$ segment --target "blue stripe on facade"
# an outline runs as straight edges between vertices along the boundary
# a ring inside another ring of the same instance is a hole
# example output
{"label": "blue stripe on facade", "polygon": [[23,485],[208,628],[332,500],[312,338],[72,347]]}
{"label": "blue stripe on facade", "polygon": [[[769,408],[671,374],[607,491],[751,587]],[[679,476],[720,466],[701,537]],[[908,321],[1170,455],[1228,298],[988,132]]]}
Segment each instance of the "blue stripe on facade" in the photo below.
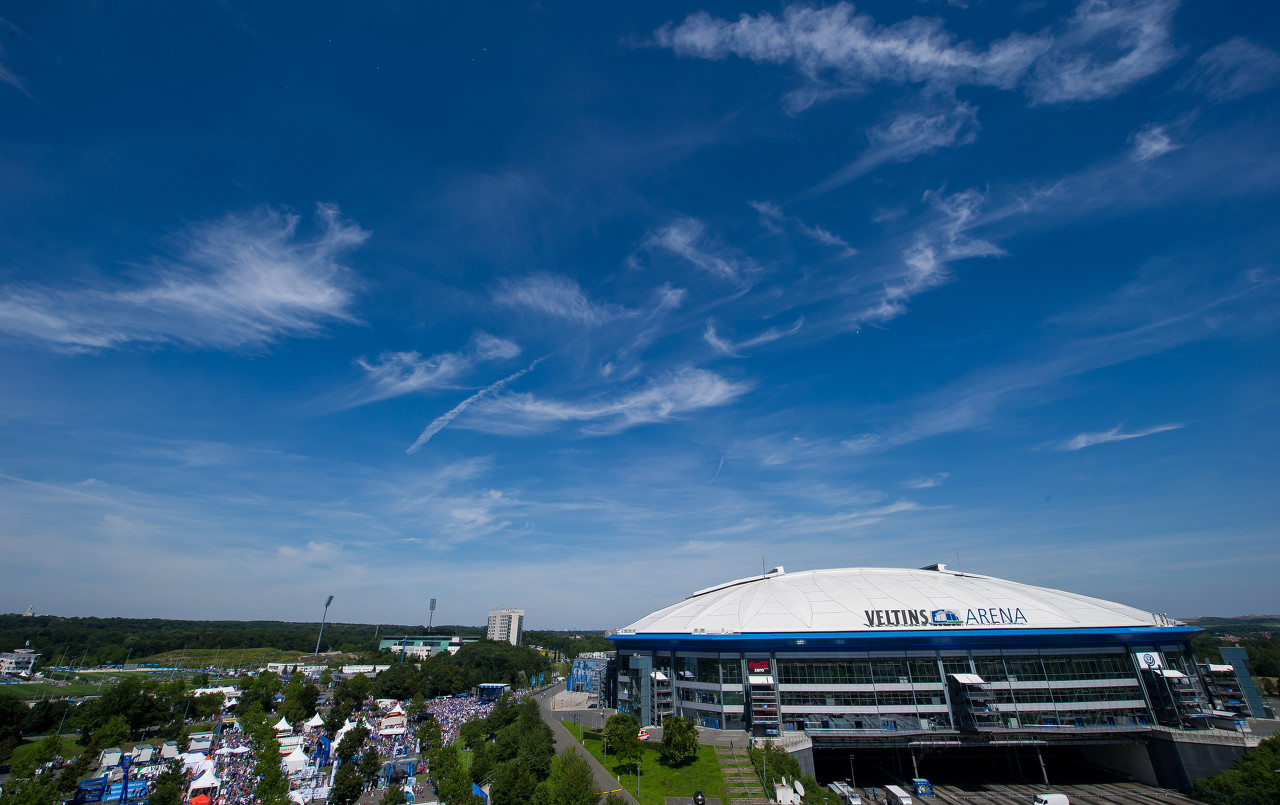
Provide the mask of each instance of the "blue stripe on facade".
{"label": "blue stripe on facade", "polygon": [[1050,646],[1064,648],[1109,645],[1151,645],[1167,642],[1186,642],[1201,629],[1179,625],[1175,627],[1157,627],[970,630],[952,627],[913,631],[815,633],[807,632],[692,635],[677,633],[655,634],[615,634],[608,637],[619,649],[756,650],[803,652],[827,650],[858,651],[911,648],[952,649]]}

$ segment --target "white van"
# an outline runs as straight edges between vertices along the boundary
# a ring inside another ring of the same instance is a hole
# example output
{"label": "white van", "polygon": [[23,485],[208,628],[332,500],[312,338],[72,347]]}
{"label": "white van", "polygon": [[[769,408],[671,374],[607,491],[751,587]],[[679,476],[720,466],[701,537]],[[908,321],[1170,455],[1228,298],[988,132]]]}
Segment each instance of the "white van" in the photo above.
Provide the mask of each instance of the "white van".
{"label": "white van", "polygon": [[886,785],[884,788],[888,801],[893,805],[913,805],[912,797],[903,789],[895,785]]}
{"label": "white van", "polygon": [[1042,794],[1037,794],[1032,805],[1069,805],[1069,799],[1065,794],[1057,793],[1046,793]]}

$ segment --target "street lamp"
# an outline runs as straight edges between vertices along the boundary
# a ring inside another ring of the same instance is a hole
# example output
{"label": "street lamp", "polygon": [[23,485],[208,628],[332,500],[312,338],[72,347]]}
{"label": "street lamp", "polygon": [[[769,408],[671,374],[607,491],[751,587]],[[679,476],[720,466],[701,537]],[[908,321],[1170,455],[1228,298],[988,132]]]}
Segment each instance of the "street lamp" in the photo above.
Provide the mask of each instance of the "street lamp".
{"label": "street lamp", "polygon": [[324,626],[327,619],[327,611],[335,596],[329,594],[324,605],[324,612],[322,618],[322,622],[318,636],[314,656],[318,656]]}

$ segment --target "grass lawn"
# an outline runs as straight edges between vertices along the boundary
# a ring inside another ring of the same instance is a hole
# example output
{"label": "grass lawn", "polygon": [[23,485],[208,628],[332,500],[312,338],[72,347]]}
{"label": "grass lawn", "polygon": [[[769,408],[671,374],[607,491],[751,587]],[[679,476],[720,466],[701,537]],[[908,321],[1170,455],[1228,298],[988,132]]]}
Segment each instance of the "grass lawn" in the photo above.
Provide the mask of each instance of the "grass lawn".
{"label": "grass lawn", "polygon": [[[609,758],[605,766],[642,805],[663,805],[665,796],[691,796],[696,791],[701,791],[708,797],[719,797],[723,803],[725,797],[723,780],[713,747],[700,745],[697,759],[681,767],[671,768],[659,763],[660,744],[646,744],[643,749],[639,779],[639,796],[636,795],[636,779],[631,766],[621,766]],[[585,747],[599,762],[604,760],[599,730],[587,729],[585,733]],[[564,721],[564,726],[582,743],[584,733],[582,726]]]}
{"label": "grass lawn", "polygon": [[172,667],[202,669],[215,665],[220,668],[255,668],[262,667],[271,662],[308,663],[312,661],[313,654],[291,651],[283,651],[272,648],[249,648],[247,649],[199,649],[177,650],[142,658],[136,662]]}
{"label": "grass lawn", "polygon": [[[80,696],[98,693],[98,682],[91,683],[73,683],[62,687],[44,683],[5,685],[0,690],[13,694],[24,701],[28,701],[47,697],[58,698],[69,696]],[[109,687],[110,683],[102,685],[104,690]]]}

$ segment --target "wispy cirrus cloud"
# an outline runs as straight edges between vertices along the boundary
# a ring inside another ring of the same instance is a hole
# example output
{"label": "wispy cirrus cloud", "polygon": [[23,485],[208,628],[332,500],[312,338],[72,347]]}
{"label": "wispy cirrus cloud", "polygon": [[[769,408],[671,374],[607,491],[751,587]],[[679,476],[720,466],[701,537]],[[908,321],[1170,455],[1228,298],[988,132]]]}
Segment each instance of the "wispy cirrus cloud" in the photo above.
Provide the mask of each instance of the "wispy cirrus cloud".
{"label": "wispy cirrus cloud", "polygon": [[858,252],[844,238],[819,225],[811,225],[795,216],[788,215],[778,204],[768,201],[752,201],[747,203],[760,214],[762,219],[771,231],[782,231],[778,224],[787,222],[793,225],[802,235],[819,244],[838,249],[841,257],[852,256]]}
{"label": "wispy cirrus cloud", "polygon": [[[0,81],[11,86],[31,99],[31,94],[22,78],[12,71],[3,61],[5,54],[3,46],[0,46]],[[16,36],[19,32],[18,28],[3,18],[0,18],[0,31],[8,30],[10,37]]]}
{"label": "wispy cirrus cloud", "polygon": [[950,476],[946,471],[929,476],[919,476],[909,479],[903,483],[904,487],[912,489],[925,489],[939,486]]}
{"label": "wispy cirrus cloud", "polygon": [[446,427],[471,406],[482,399],[496,393],[514,381],[536,368],[539,363],[545,360],[545,356],[535,360],[527,367],[493,383],[459,403],[449,411],[432,421],[406,451],[411,454],[416,452],[434,436]]}
{"label": "wispy cirrus cloud", "polygon": [[1199,57],[1187,75],[1179,82],[1179,86],[1192,89],[1216,101],[1233,100],[1266,89],[1280,80],[1280,54],[1241,37],[1235,37],[1216,46]]}
{"label": "wispy cirrus cloud", "polygon": [[440,353],[426,357],[415,351],[384,352],[372,360],[361,358],[355,362],[367,373],[364,380],[337,408],[344,409],[417,392],[438,389],[459,388],[466,378],[482,361],[507,360],[518,356],[522,350],[516,343],[480,331],[463,351]]}
{"label": "wispy cirrus cloud", "polygon": [[925,195],[937,214],[934,220],[917,231],[910,244],[902,253],[902,270],[886,283],[870,304],[863,305],[849,317],[855,326],[864,323],[882,323],[902,315],[909,301],[916,295],[947,281],[949,264],[956,261],[971,258],[1003,255],[1004,251],[993,242],[969,234],[979,220],[979,214],[985,202],[985,195],[973,189],[949,195],[934,191]]}
{"label": "wispy cirrus cloud", "polygon": [[871,129],[867,135],[871,145],[867,151],[810,190],[806,195],[824,193],[852,181],[886,163],[908,161],[941,148],[953,147],[973,143],[978,129],[976,107],[960,101],[950,108],[936,111],[916,110],[898,113],[889,120]]}
{"label": "wispy cirrus cloud", "polygon": [[1179,54],[1172,41],[1172,21],[1178,5],[1177,0],[1086,0],[1079,5],[1063,31],[1056,35],[1052,45],[1037,59],[1026,88],[1033,101],[1039,104],[1058,104],[1094,100],[1115,96],[1173,63]]}
{"label": "wispy cirrus cloud", "polygon": [[298,235],[299,216],[265,208],[193,227],[181,237],[182,253],[176,260],[156,259],[145,280],[130,286],[116,281],[91,288],[61,289],[38,285],[8,286],[0,290],[0,332],[12,338],[66,350],[118,348],[127,344],[180,343],[199,348],[222,349],[263,347],[285,337],[318,335],[328,323],[355,321],[350,311],[356,278],[340,258],[366,241],[371,234],[343,217],[335,205],[321,204],[316,206],[320,231],[309,239]]}
{"label": "wispy cirrus cloud", "polygon": [[1057,449],[1064,451],[1077,451],[1088,447],[1120,441],[1141,438],[1160,433],[1184,428],[1185,424],[1178,423],[1161,425],[1137,431],[1122,432],[1123,425],[1118,425],[1110,430],[1101,432],[1081,433],[1060,444]]}
{"label": "wispy cirrus cloud", "polygon": [[713,321],[708,320],[704,334],[704,340],[718,352],[729,357],[742,357],[742,350],[749,349],[776,341],[797,333],[804,326],[804,317],[800,317],[790,327],[780,328],[772,326],[758,335],[736,342],[724,338],[719,335]]}
{"label": "wispy cirrus cloud", "polygon": [[[734,22],[699,11],[678,24],[669,23],[654,31],[655,43],[687,58],[722,59],[732,55],[767,64],[792,64],[803,76],[822,87],[828,76],[849,87],[860,88],[877,83],[987,86],[1010,90],[1022,84],[1033,103],[1067,103],[1113,96],[1169,65],[1176,56],[1171,40],[1171,23],[1177,0],[1086,0],[1056,29],[1027,34],[1015,32],[984,47],[957,41],[940,20],[916,17],[885,27],[845,2],[821,8],[804,5],[789,5],[778,18],[767,12],[754,16],[743,14]],[[789,109],[802,108],[822,96],[788,100]]]}
{"label": "wispy cirrus cloud", "polygon": [[689,217],[683,217],[675,220],[650,235],[646,242],[647,248],[663,250],[682,258],[708,273],[725,280],[741,282],[757,269],[754,264],[731,249],[717,242],[707,233],[705,224],[700,220]]}
{"label": "wispy cirrus cloud", "polygon": [[1131,159],[1137,162],[1146,162],[1180,148],[1179,144],[1175,143],[1169,133],[1167,126],[1151,124],[1138,129],[1131,137],[1132,147],[1130,154]]}
{"label": "wispy cirrus cloud", "polygon": [[622,315],[623,311],[609,306],[598,304],[589,299],[578,284],[567,277],[553,274],[538,274],[522,278],[502,280],[493,293],[494,301],[501,305],[529,310],[591,327],[602,325]]}
{"label": "wispy cirrus cloud", "polygon": [[571,422],[584,423],[583,432],[602,435],[615,433],[644,424],[674,421],[686,415],[703,409],[727,405],[751,389],[751,383],[731,381],[711,371],[693,368],[683,368],[670,371],[650,380],[641,388],[618,395],[590,399],[575,403],[539,397],[532,394],[510,394],[482,401],[477,404],[465,423],[467,427],[488,432],[512,434],[544,432]]}

